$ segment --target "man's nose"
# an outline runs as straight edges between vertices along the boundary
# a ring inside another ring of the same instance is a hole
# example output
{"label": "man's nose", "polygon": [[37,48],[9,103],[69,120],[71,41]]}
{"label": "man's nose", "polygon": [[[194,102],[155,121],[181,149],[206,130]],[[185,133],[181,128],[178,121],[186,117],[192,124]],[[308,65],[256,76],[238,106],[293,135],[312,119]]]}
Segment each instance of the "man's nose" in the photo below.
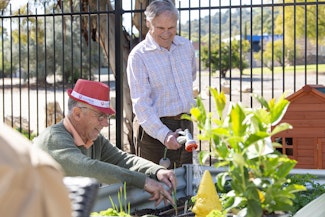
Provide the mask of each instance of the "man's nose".
{"label": "man's nose", "polygon": [[171,34],[172,33],[168,30],[167,30],[163,32],[162,35],[164,37],[169,37]]}

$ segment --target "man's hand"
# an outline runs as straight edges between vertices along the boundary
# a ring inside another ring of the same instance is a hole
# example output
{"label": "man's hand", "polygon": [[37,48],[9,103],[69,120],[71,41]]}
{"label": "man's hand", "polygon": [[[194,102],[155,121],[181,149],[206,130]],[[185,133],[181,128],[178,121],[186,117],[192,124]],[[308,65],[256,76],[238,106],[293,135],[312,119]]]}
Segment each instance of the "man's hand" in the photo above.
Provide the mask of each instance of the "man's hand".
{"label": "man's hand", "polygon": [[179,136],[178,132],[182,129],[179,129],[174,132],[170,131],[166,136],[164,141],[164,145],[169,149],[174,150],[178,150],[182,145],[177,142],[177,137]]}
{"label": "man's hand", "polygon": [[152,179],[147,177],[145,183],[144,190],[151,194],[153,196],[148,200],[154,200],[156,201],[155,206],[158,206],[163,199],[164,201],[165,206],[167,206],[168,202],[167,204],[168,200],[172,205],[174,205],[174,201],[170,193],[163,187],[162,183],[160,183]]}
{"label": "man's hand", "polygon": [[158,180],[164,183],[168,186],[170,194],[173,190],[176,190],[176,185],[177,185],[176,181],[176,177],[174,172],[173,170],[159,169],[156,175]]}

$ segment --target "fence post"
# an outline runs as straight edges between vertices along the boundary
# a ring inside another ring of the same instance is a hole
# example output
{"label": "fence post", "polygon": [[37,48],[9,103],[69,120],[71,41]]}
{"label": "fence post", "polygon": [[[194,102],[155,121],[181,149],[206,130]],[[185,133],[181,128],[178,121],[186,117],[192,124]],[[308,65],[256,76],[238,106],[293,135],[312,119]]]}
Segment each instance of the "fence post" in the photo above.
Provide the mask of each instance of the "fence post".
{"label": "fence post", "polygon": [[121,38],[122,36],[122,16],[123,12],[122,7],[122,1],[120,0],[115,0],[115,48],[116,56],[115,60],[116,74],[116,146],[121,149],[124,143],[123,138],[123,119],[124,121],[123,114],[123,78],[124,71],[123,66],[123,54]]}

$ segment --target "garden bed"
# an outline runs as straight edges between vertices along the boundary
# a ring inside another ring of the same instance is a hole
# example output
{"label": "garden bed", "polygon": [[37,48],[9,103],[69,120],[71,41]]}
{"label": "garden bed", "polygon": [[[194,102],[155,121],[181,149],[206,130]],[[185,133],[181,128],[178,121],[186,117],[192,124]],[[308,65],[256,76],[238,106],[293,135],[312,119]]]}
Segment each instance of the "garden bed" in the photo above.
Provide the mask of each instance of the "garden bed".
{"label": "garden bed", "polygon": [[[171,206],[165,207],[163,202],[159,204],[156,208],[154,202],[148,199],[152,196],[143,190],[129,186],[127,189],[127,199],[130,203],[131,211],[135,216],[148,215],[154,215],[158,216],[157,213],[164,214],[163,212],[169,210],[173,209]],[[193,165],[183,165],[183,167],[175,169],[175,173],[177,178],[177,188],[176,197],[180,200],[187,197],[187,195],[195,195],[197,185],[194,184]],[[118,199],[117,195],[119,190],[122,186],[121,184],[112,184],[114,185],[104,186],[100,187],[98,192],[96,201],[94,206],[92,210],[95,212],[108,209],[107,208],[111,207],[111,203],[109,198],[111,197],[115,204],[118,204]],[[316,176],[317,183],[325,184],[325,170],[313,169],[293,169],[290,174],[300,174],[302,175],[307,174],[311,174]],[[206,166],[202,166],[202,171],[207,170],[211,172],[212,177],[215,177],[223,169],[217,169],[213,167]],[[184,209],[180,208],[182,206],[179,206],[180,211],[177,216],[194,216],[193,213],[187,213],[184,215]],[[169,211],[169,213],[163,216],[173,216],[172,211]]]}
{"label": "garden bed", "polygon": [[[190,199],[191,201],[191,196],[187,196],[185,197],[179,198],[177,202],[177,207],[176,211],[173,206],[170,205],[159,209],[148,209],[150,208],[145,209],[135,210],[133,214],[132,212],[132,216],[137,217],[139,217],[147,215],[153,215],[161,217],[172,217],[191,216],[195,216],[195,214],[188,210],[189,204]],[[177,213],[176,212],[177,209]]]}

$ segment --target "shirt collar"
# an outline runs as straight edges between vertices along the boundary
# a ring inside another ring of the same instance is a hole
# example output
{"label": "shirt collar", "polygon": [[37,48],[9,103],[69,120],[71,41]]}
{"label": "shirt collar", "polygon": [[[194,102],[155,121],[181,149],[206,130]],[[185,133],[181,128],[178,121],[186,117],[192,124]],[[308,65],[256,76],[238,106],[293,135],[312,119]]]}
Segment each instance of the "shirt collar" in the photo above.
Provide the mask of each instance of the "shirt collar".
{"label": "shirt collar", "polygon": [[89,140],[85,144],[78,133],[74,127],[71,123],[69,119],[70,118],[65,117],[63,121],[63,124],[69,133],[70,132],[72,134],[74,141],[74,142],[76,145],[77,146],[83,146],[87,149],[88,149],[93,145],[93,141]]}

